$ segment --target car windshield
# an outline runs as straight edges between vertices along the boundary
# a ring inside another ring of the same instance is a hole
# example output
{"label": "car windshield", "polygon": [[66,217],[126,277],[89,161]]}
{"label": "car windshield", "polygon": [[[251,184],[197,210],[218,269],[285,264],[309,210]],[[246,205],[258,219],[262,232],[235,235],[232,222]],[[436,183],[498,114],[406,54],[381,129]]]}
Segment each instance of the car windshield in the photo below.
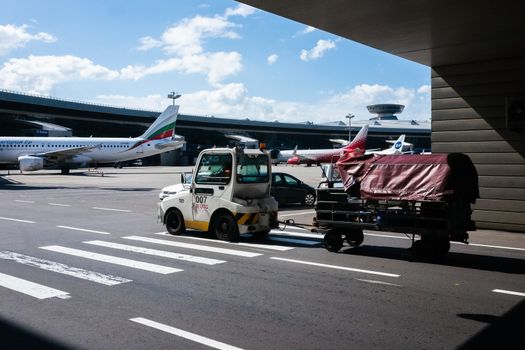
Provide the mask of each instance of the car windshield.
{"label": "car windshield", "polygon": [[196,175],[196,184],[229,184],[231,176],[232,158],[231,154],[204,154],[201,159],[199,165]]}
{"label": "car windshield", "polygon": [[269,178],[268,156],[264,154],[240,154],[237,159],[237,183],[261,183],[268,182]]}

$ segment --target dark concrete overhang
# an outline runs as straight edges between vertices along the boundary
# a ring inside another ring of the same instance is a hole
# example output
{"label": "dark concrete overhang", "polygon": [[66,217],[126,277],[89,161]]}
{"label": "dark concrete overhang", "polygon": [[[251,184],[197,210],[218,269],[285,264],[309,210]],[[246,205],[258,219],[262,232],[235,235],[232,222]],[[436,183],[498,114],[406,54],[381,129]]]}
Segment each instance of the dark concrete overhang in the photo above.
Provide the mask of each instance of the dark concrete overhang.
{"label": "dark concrete overhang", "polygon": [[297,1],[275,0],[238,0],[238,1],[369,46],[431,67],[512,57],[525,56],[525,23],[524,18],[525,2],[520,0],[483,1],[433,0],[307,0]]}

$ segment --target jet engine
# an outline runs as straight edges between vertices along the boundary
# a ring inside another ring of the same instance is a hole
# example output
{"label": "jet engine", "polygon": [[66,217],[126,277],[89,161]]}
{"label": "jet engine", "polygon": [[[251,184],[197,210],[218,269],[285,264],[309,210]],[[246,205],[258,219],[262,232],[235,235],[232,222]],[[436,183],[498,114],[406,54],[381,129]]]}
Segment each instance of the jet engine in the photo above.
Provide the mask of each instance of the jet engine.
{"label": "jet engine", "polygon": [[39,157],[31,156],[20,156],[18,159],[20,171],[34,171],[39,170],[44,168],[44,159]]}
{"label": "jet engine", "polygon": [[301,159],[297,156],[293,156],[295,157],[292,157],[287,160],[287,164],[289,164],[296,165],[301,164]]}

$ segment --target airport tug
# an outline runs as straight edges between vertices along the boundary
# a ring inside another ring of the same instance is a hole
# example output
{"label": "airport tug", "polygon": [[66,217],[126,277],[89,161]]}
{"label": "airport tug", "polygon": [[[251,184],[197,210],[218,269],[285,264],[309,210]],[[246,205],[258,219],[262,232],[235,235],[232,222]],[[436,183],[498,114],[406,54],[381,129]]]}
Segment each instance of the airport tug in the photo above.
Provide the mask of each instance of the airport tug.
{"label": "airport tug", "polygon": [[215,148],[203,150],[199,155],[193,174],[192,182],[189,188],[164,199],[159,203],[158,212],[159,221],[165,225],[168,233],[175,235],[183,234],[187,228],[203,231],[208,231],[221,240],[236,241],[240,234],[249,233],[260,236],[266,236],[271,229],[278,227],[278,202],[270,195],[271,181],[271,161],[269,153],[262,149],[244,149],[236,148]]}

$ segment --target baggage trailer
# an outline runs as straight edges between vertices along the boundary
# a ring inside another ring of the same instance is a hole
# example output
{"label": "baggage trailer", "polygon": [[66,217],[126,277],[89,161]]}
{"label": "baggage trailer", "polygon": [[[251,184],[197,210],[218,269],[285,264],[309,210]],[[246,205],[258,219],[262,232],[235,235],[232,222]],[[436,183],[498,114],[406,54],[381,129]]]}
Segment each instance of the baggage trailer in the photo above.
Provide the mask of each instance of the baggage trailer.
{"label": "baggage trailer", "polygon": [[330,251],[337,252],[342,248],[345,240],[351,247],[358,247],[364,240],[363,230],[387,231],[404,233],[412,239],[411,252],[416,255],[438,255],[447,253],[450,247],[450,241],[468,243],[468,231],[475,230],[475,225],[471,218],[472,211],[470,206],[479,196],[477,172],[469,158],[463,154],[405,155],[386,156],[382,155],[356,156],[352,154],[342,158],[336,165],[343,181],[343,187],[335,187],[330,183],[318,187],[314,223],[317,231],[324,234],[324,246]]}

